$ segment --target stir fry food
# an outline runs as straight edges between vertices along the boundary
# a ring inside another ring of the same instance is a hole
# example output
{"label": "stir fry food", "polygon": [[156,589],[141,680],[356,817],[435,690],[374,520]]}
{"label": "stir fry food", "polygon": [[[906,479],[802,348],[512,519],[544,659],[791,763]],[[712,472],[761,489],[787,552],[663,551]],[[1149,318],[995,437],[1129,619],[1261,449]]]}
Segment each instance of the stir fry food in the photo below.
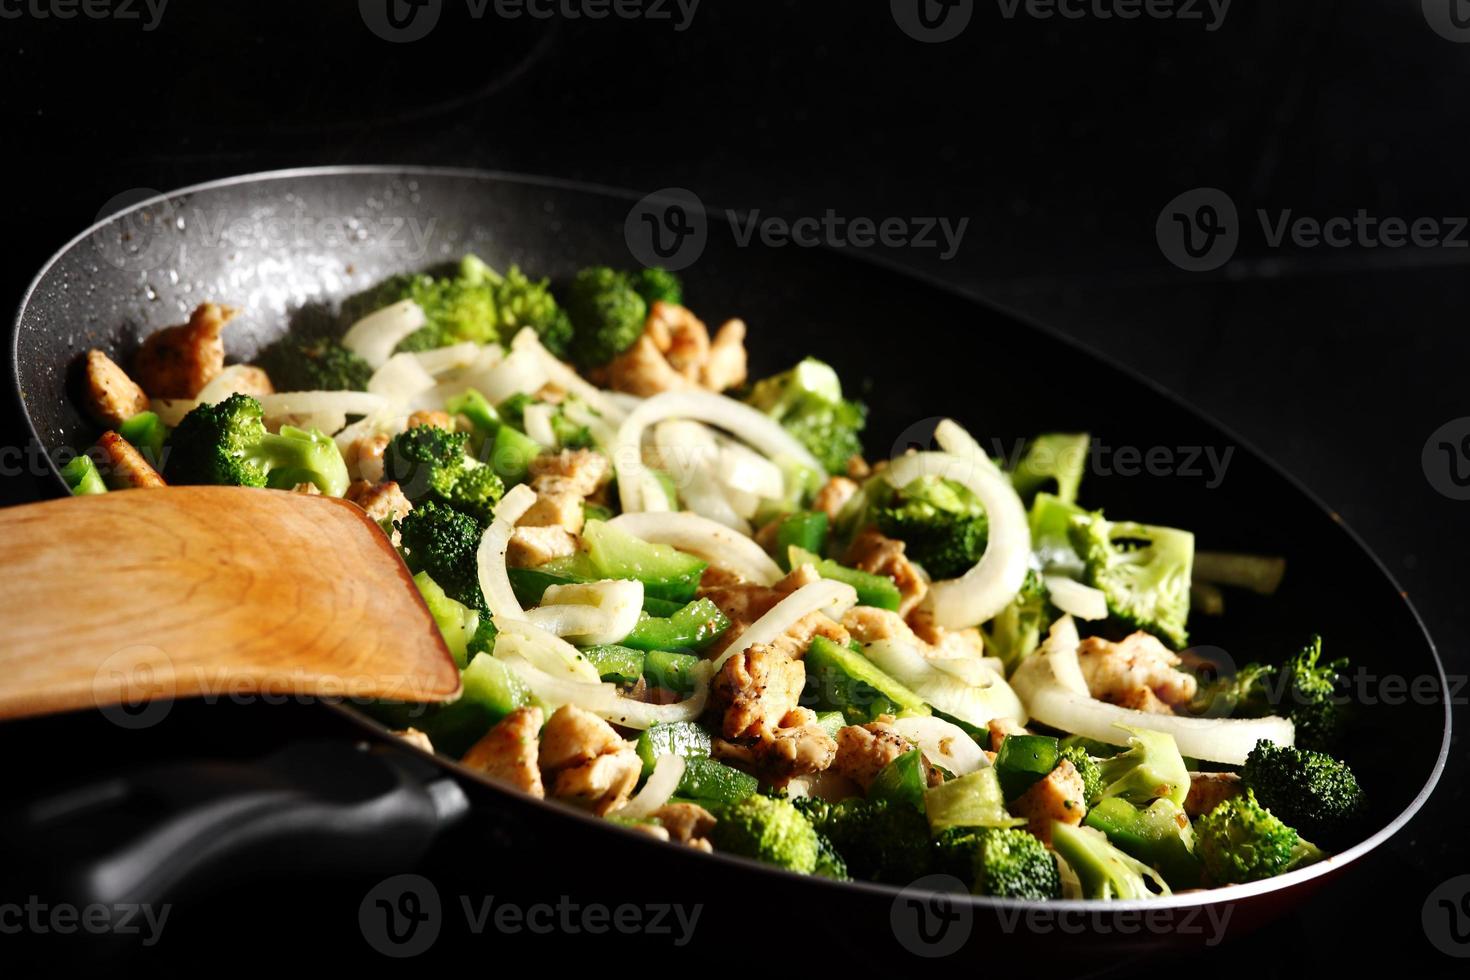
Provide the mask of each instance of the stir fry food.
{"label": "stir fry food", "polygon": [[403,738],[524,793],[561,801],[673,845],[735,854],[805,874],[905,885],[926,874],[952,873],[981,895],[1021,899],[1135,899],[1264,879],[1318,861],[1360,834],[1365,796],[1339,752],[1348,707],[1337,693],[1345,662],[1328,659],[1319,638],[1223,676],[1188,649],[1191,614],[1220,614],[1228,588],[1272,593],[1285,571],[1280,559],[1196,552],[1192,533],[1088,509],[1082,494],[1088,435],[1037,434],[1018,459],[996,460],[955,420],[939,423],[931,448],[873,461],[863,451],[864,406],[848,396],[831,366],[812,357],[770,377],[748,379],[744,323],[733,318],[712,331],[685,304],[681,280],[666,271],[589,268],[553,286],[468,256],[452,268],[396,277],[345,302],[339,324],[288,334],[248,364],[226,365],[221,337],[233,311],[207,302],[184,323],[149,335],[126,371],[100,350],[86,355],[86,406],[107,432],[63,474],[77,495],[176,484],[226,484],[343,497],[361,507],[397,546],[462,672],[462,693],[447,705],[369,704]]}

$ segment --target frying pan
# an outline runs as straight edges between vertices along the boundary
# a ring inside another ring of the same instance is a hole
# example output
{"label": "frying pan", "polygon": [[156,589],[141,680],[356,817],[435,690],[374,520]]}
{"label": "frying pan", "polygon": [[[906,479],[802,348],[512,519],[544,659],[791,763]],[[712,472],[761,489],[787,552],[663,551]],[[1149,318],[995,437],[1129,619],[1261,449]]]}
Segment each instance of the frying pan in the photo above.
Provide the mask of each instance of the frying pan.
{"label": "frying pan", "polygon": [[[727,218],[691,205],[707,222],[702,250],[683,272],[694,307],[708,321],[737,315],[749,322],[753,374],[778,369],[811,352],[832,362],[872,408],[867,443],[872,457],[924,440],[937,417],[953,416],[1004,452],[1029,433],[1086,429],[1108,453],[1093,459],[1084,498],[1111,515],[1191,528],[1201,549],[1284,553],[1290,567],[1283,588],[1269,599],[1231,593],[1227,616],[1194,621],[1194,641],[1218,661],[1279,660],[1315,631],[1370,678],[1346,753],[1372,797],[1372,818],[1363,839],[1323,863],[1263,882],[1151,901],[1046,903],[1046,914],[1075,916],[1062,947],[1068,955],[1197,945],[1209,936],[1183,927],[1207,911],[1241,933],[1291,908],[1399,830],[1421,806],[1441,773],[1449,744],[1449,712],[1442,666],[1410,602],[1361,541],[1305,489],[1239,439],[1152,384],[1042,328],[921,278],[849,254],[738,240]],[[218,181],[159,196],[99,222],[64,247],[41,271],[22,302],[15,337],[16,386],[35,439],[56,459],[91,444],[95,427],[78,412],[73,375],[77,355],[95,345],[123,359],[146,332],[180,321],[200,300],[214,299],[243,309],[226,336],[230,358],[245,361],[288,327],[384,276],[475,252],[498,268],[513,264],[558,279],[592,262],[629,266],[632,193],[538,178],[457,170],[356,167],[284,171]],[[934,953],[934,932],[919,937],[899,920],[940,885],[925,882],[910,889],[803,878],[733,858],[665,846],[571,810],[503,790],[450,760],[414,753],[350,705],[331,705],[336,734],[249,764],[204,762],[110,778],[106,794],[89,785],[25,811],[14,837],[27,850],[48,850],[48,879],[68,895],[155,900],[207,882],[220,870],[282,856],[290,866],[407,869],[449,825],[495,827],[492,836],[520,848],[555,839],[565,866],[584,860],[638,868],[637,878],[732,910],[749,909],[752,895],[802,903],[808,926],[885,951]],[[1058,956],[1057,934],[1016,919],[1037,905],[947,893],[940,907],[966,920],[967,949],[1008,958],[1043,948]],[[1378,678],[1420,679],[1418,698],[1372,697]],[[1126,927],[1143,909],[1177,923],[1157,928]]]}

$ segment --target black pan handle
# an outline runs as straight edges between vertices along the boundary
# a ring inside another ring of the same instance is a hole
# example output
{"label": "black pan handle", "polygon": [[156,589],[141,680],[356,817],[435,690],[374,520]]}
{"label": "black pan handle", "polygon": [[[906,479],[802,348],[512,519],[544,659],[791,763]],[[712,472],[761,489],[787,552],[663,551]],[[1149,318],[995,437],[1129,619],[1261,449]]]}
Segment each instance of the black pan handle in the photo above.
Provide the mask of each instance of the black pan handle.
{"label": "black pan handle", "polygon": [[462,789],[430,762],[396,746],[370,748],[347,739],[300,742],[254,763],[199,762],[165,765],[80,785],[39,799],[22,808],[5,838],[19,852],[15,859],[33,874],[33,886],[57,900],[105,905],[158,903],[218,886],[223,881],[278,871],[388,873],[413,867],[439,832],[463,817],[469,806]]}

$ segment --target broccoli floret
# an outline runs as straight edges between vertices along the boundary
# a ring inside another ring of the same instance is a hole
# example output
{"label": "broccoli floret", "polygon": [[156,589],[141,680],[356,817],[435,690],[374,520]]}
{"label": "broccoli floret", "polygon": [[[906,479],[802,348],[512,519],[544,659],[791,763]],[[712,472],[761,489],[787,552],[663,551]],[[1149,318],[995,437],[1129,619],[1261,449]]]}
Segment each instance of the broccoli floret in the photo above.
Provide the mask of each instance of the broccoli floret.
{"label": "broccoli floret", "polygon": [[801,873],[813,873],[817,867],[821,848],[817,833],[802,813],[786,800],[755,794],[720,809],[710,840],[716,850],[755,859]]}
{"label": "broccoli floret", "polygon": [[749,392],[746,401],[775,419],[813,454],[829,473],[842,474],[850,457],[862,453],[861,432],[866,423],[867,408],[861,403],[843,398],[840,383],[834,370],[822,361],[808,357],[792,369],[757,382]]}
{"label": "broccoli floret", "polygon": [[[573,422],[565,413],[565,403],[554,406],[550,419],[552,433],[555,438],[557,448],[577,449],[594,447],[595,441],[589,427]],[[502,421],[521,433],[525,434],[525,409],[529,406],[544,403],[539,399],[524,393],[517,393],[500,404],[497,412]]]}
{"label": "broccoli floret", "polygon": [[679,305],[683,305],[683,287],[680,278],[674,273],[660,267],[638,269],[631,277],[634,288],[650,307],[658,301]]}
{"label": "broccoli floret", "polygon": [[569,352],[576,366],[584,370],[605,364],[633,345],[644,329],[648,305],[627,275],[607,267],[589,267],[578,272],[568,291],[566,309],[574,330]]}
{"label": "broccoli floret", "polygon": [[1062,895],[1057,863],[1045,845],[1034,835],[1020,829],[955,827],[943,832],[935,841],[936,867],[971,884],[971,892],[977,895],[1034,900],[1055,899]]}
{"label": "broccoli floret", "polygon": [[415,504],[432,498],[470,515],[483,528],[491,520],[493,508],[503,494],[504,485],[491,467],[480,464],[466,455],[468,433],[450,431],[435,426],[421,425],[407,429],[392,440],[384,453],[385,476],[398,482],[406,497]]}
{"label": "broccoli floret", "polygon": [[509,340],[521,327],[532,327],[548,351],[560,358],[564,358],[570,345],[573,333],[572,323],[566,312],[558,306],[546,280],[534,281],[525,276],[517,266],[512,265],[503,277],[497,275],[492,292],[501,335]]}
{"label": "broccoli floret", "polygon": [[1036,493],[1049,483],[1054,484],[1056,489],[1055,496],[1066,504],[1074,504],[1088,461],[1089,439],[1088,434],[1044,434],[1033,439],[1028,445],[1024,455],[1011,474],[1012,486],[1023,500],[1030,501]]}
{"label": "broccoli floret", "polygon": [[922,477],[913,481],[875,510],[874,517],[880,531],[887,536],[904,541],[906,555],[921,565],[935,579],[957,578],[978,562],[983,554],[988,540],[988,524],[983,508],[968,490],[951,482],[935,477]]}
{"label": "broccoli floret", "polygon": [[1103,833],[1092,828],[1054,822],[1052,832],[1052,845],[1078,878],[1084,899],[1137,899],[1171,894],[1170,888],[1158,872],[1112,845]]}
{"label": "broccoli floret", "polygon": [[342,345],[339,340],[330,337],[289,334],[264,349],[258,359],[277,389],[283,391],[339,390],[365,390],[374,370],[362,357]]}
{"label": "broccoli floret", "polygon": [[792,802],[809,819],[818,832],[826,836],[845,861],[849,872],[854,878],[892,884],[906,885],[929,872],[933,859],[928,821],[922,812],[906,802],[855,797],[834,804],[806,796]]}
{"label": "broccoli floret", "polygon": [[1190,532],[1129,522],[1110,522],[1099,513],[1074,516],[1069,531],[1070,541],[1085,564],[1085,583],[1105,592],[1109,613],[1124,622],[1159,635],[1178,648],[1186,645],[1194,538]]}
{"label": "broccoli floret", "polygon": [[393,303],[406,299],[412,299],[424,312],[427,324],[398,344],[399,351],[421,351],[464,341],[491,343],[501,340],[494,291],[500,277],[475,255],[466,255],[457,266],[440,274],[419,273],[395,276],[344,303],[344,318],[350,322]]}
{"label": "broccoli floret", "polygon": [[846,863],[829,838],[819,832],[817,834],[818,852],[813,874],[841,881],[849,880],[848,872]]}
{"label": "broccoli floret", "polygon": [[433,500],[427,500],[414,507],[410,513],[395,523],[400,535],[400,548],[410,569],[415,572],[426,572],[454,600],[472,608],[483,610],[485,606],[478,579],[477,553],[481,529],[473,517]]}
{"label": "broccoli floret", "polygon": [[346,464],[333,440],[325,435],[285,426],[275,435],[266,430],[263,421],[261,403],[248,395],[236,394],[216,404],[198,406],[188,413],[169,437],[165,476],[173,484],[211,484],[288,489],[302,483],[312,483],[326,495],[340,497],[345,493],[349,480]]}
{"label": "broccoli floret", "polygon": [[1130,727],[1129,749],[1097,762],[1104,797],[1117,797],[1139,805],[1145,805],[1155,798],[1166,798],[1182,806],[1188,794],[1191,782],[1188,770],[1172,736],[1165,733]]}
{"label": "broccoli floret", "polygon": [[999,657],[1010,670],[1033,652],[1039,645],[1042,630],[1051,618],[1048,614],[1048,594],[1041,576],[1034,570],[1028,570],[1018,595],[982,630],[988,655]]}
{"label": "broccoli floret", "polygon": [[1216,714],[1229,713],[1239,717],[1258,717],[1281,712],[1293,721],[1298,746],[1321,751],[1329,749],[1339,738],[1346,722],[1347,704],[1337,695],[1337,686],[1349,666],[1346,658],[1322,662],[1322,637],[1315,635],[1305,647],[1279,667],[1251,662],[1232,675],[1202,689],[1195,705]]}
{"label": "broccoli floret", "polygon": [[1319,858],[1322,853],[1258,802],[1253,792],[1247,790],[1246,794],[1228,799],[1194,822],[1195,848],[1209,879],[1215,884],[1242,883],[1275,876]]}
{"label": "broccoli floret", "polygon": [[1095,806],[1102,797],[1105,786],[1099,761],[1090,756],[1081,744],[1062,745],[1059,756],[1071,762],[1084,781],[1084,803],[1089,808]]}
{"label": "broccoli floret", "polygon": [[1345,843],[1365,810],[1365,795],[1351,769],[1344,763],[1324,753],[1298,747],[1280,746],[1262,739],[1249,754],[1241,771],[1242,779],[1264,807],[1315,841],[1335,847]]}

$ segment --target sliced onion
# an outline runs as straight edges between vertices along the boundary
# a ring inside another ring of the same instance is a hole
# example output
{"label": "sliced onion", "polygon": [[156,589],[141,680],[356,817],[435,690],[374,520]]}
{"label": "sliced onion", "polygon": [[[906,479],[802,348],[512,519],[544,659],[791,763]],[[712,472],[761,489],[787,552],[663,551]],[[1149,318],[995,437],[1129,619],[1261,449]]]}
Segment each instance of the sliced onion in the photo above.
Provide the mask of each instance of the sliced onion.
{"label": "sliced onion", "polygon": [[603,448],[610,447],[616,439],[616,428],[598,411],[573,393],[563,400],[560,407],[565,417],[573,423],[588,429],[596,445]]}
{"label": "sliced onion", "polygon": [[278,432],[282,426],[290,426],[309,431],[315,430],[331,436],[346,427],[346,414],[341,412],[319,412],[297,415],[269,416],[263,420],[270,432]]}
{"label": "sliced onion", "polygon": [[995,718],[1013,718],[1024,724],[1026,716],[1025,707],[1007,683],[1000,676],[986,672],[984,684],[974,684],[926,659],[913,645],[896,639],[874,641],[863,648],[864,655],[882,670],[913,690],[933,706],[973,726],[982,727]]}
{"label": "sliced onion", "polygon": [[644,598],[644,584],[636,580],[603,580],[594,582],[548,586],[543,595],[540,606],[527,615],[552,609],[588,609],[598,614],[591,628],[571,629],[558,634],[571,637],[584,645],[617,643],[626,638],[638,623]]}
{"label": "sliced onion", "polygon": [[[944,671],[973,686],[984,686],[990,683],[993,677],[997,676],[995,670],[980,657],[945,657],[941,658],[930,658],[928,662],[936,669]],[[1003,672],[998,675],[1003,678]]]}
{"label": "sliced onion", "polygon": [[391,403],[381,395],[358,391],[300,391],[296,392],[280,392],[259,397],[265,417],[296,416],[330,412],[340,412],[346,415],[366,416],[389,410]]}
{"label": "sliced onion", "polygon": [[462,380],[464,387],[475,387],[492,403],[497,405],[517,394],[534,394],[547,384],[548,376],[546,369],[534,353],[515,349],[492,366],[482,370],[477,367],[465,373]]}
{"label": "sliced onion", "polygon": [[610,708],[591,707],[587,709],[616,724],[632,729],[646,729],[653,725],[696,720],[703,712],[709,695],[709,680],[712,675],[711,662],[700,662],[689,673],[694,685],[691,696],[682,701],[671,704],[652,704],[616,695]]}
{"label": "sliced onion", "polygon": [[897,457],[884,473],[892,484],[900,488],[923,476],[934,476],[954,481],[973,492],[988,516],[988,542],[979,562],[958,578],[933,582],[923,603],[932,611],[936,624],[951,629],[967,628],[992,619],[1014,599],[1024,582],[1030,553],[1030,535],[1026,510],[1006,477],[992,466],[981,465],[978,460],[942,453],[920,452]]}
{"label": "sliced onion", "polygon": [[403,339],[425,325],[427,321],[423,310],[411,300],[403,300],[367,315],[354,323],[343,336],[342,345],[362,357],[374,369],[381,367],[392,355],[394,350]]}
{"label": "sliced onion", "polygon": [[774,420],[753,408],[728,397],[707,392],[689,391],[668,391],[647,399],[623,421],[612,453],[625,513],[644,509],[640,497],[642,472],[641,440],[645,428],[665,419],[676,418],[693,419],[722,427],[769,457],[789,456],[814,470],[822,469],[812,454]]}
{"label": "sliced onion", "polygon": [[1088,621],[1105,619],[1108,614],[1106,596],[1101,590],[1083,584],[1067,577],[1058,575],[1046,575],[1043,579],[1050,595],[1051,600],[1057,608],[1064,612]]}
{"label": "sliced onion", "polygon": [[654,769],[641,790],[625,804],[613,812],[614,816],[631,819],[647,818],[667,803],[677,789],[687,767],[682,757],[666,752],[656,759]]}
{"label": "sliced onion", "polygon": [[747,448],[737,444],[724,444],[720,449],[716,473],[721,483],[728,488],[757,498],[778,499],[784,495],[784,476],[779,466]]}
{"label": "sliced onion", "polygon": [[233,364],[227,366],[199,390],[195,397],[196,402],[200,404],[216,404],[237,393],[249,394],[253,397],[259,397],[255,390],[257,386],[245,380],[255,371],[260,370],[249,364]]}
{"label": "sliced onion", "polygon": [[190,399],[170,399],[156,398],[150,400],[150,408],[165,426],[176,427],[182,420],[185,415],[199,404],[198,400]]}
{"label": "sliced onion", "polygon": [[942,450],[953,455],[976,461],[984,468],[998,475],[1004,476],[1003,472],[970,433],[952,419],[943,419],[936,428],[935,440]]}
{"label": "sliced onion", "polygon": [[411,352],[392,355],[372,376],[367,383],[367,391],[396,404],[405,405],[416,396],[435,387],[435,379],[420,363],[417,356]]}
{"label": "sliced onion", "polygon": [[514,351],[525,351],[538,360],[550,381],[566,392],[575,394],[599,412],[612,424],[621,423],[628,413],[618,400],[585,380],[572,368],[557,358],[546,349],[533,329],[527,327],[518,332],[510,344]]}
{"label": "sliced onion", "polygon": [[462,343],[410,354],[426,372],[437,377],[473,365],[479,360],[481,346],[469,340]]}
{"label": "sliced onion", "polygon": [[935,717],[916,716],[896,719],[892,727],[920,748],[928,760],[958,777],[990,766],[990,762],[979,745],[965,731],[954,724]]}
{"label": "sliced onion", "polygon": [[525,611],[525,621],[550,634],[559,637],[580,637],[591,634],[601,634],[607,631],[609,620],[606,614],[593,606],[569,605],[540,606]]}
{"label": "sliced onion", "polygon": [[552,675],[540,669],[518,654],[496,650],[494,656],[512,670],[531,692],[536,699],[549,709],[571,704],[588,711],[604,715],[611,710],[619,699],[614,686],[609,683],[587,683]]}
{"label": "sliced onion", "polygon": [[558,447],[558,442],[552,422],[555,409],[552,405],[544,403],[526,405],[523,415],[525,434],[534,441],[545,447]]}
{"label": "sliced onion", "polygon": [[555,677],[562,677],[588,684],[599,684],[601,679],[596,667],[572,645],[565,640],[526,620],[498,618],[494,621],[498,632],[494,652],[521,656],[537,668]]}
{"label": "sliced onion", "polygon": [[780,567],[755,541],[713,520],[688,512],[622,514],[608,523],[647,542],[666,544],[703,559],[714,565],[759,585],[771,586],[783,576]]}
{"label": "sliced onion", "polygon": [[757,644],[769,644],[786,632],[801,619],[813,612],[824,612],[836,618],[857,603],[857,596],[853,587],[844,583],[824,579],[804,586],[784,598],[743,632],[712,662],[716,671],[733,655]]}
{"label": "sliced onion", "polygon": [[479,583],[490,614],[496,618],[523,619],[525,614],[511,587],[506,566],[506,555],[516,522],[536,502],[536,493],[522,483],[506,493],[494,510],[493,520],[482,537],[477,553],[477,564]]}
{"label": "sliced onion", "polygon": [[1054,728],[1117,745],[1127,745],[1129,734],[1121,725],[1170,734],[1184,756],[1231,765],[1241,765],[1258,740],[1265,739],[1286,746],[1294,745],[1294,727],[1288,719],[1275,716],[1245,719],[1208,718],[1147,713],[1110,704],[1075,690],[1082,673],[1077,661],[1075,628],[1066,616],[1053,629],[1046,644],[1022,662],[1010,680],[1034,719]]}

